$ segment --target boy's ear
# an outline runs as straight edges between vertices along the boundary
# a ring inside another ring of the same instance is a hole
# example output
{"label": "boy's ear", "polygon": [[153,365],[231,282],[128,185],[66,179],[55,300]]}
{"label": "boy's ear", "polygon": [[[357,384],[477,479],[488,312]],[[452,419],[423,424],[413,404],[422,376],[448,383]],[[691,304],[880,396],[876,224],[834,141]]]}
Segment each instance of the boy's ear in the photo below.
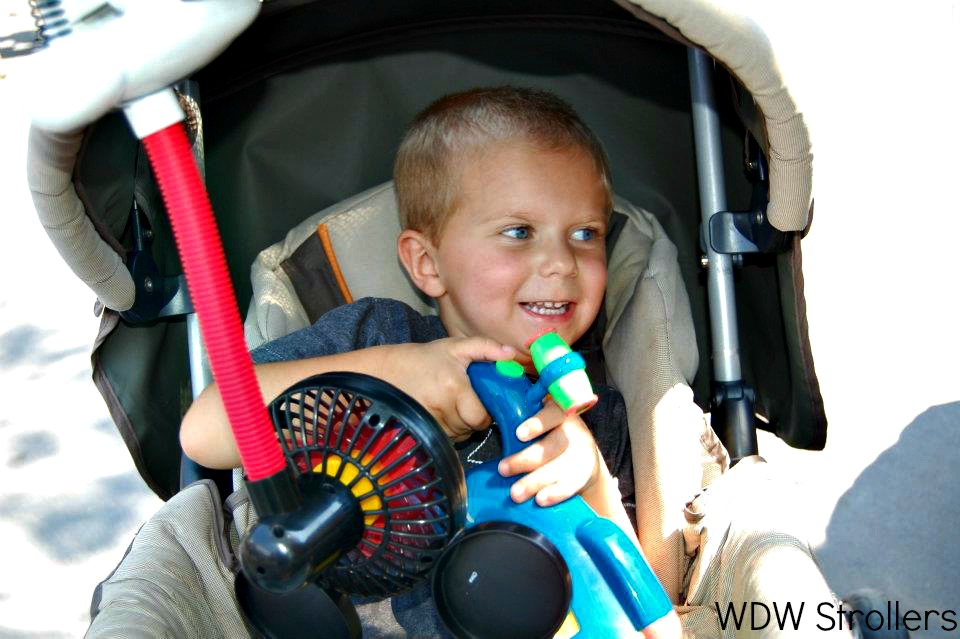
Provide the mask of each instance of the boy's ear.
{"label": "boy's ear", "polygon": [[397,240],[397,250],[399,259],[416,286],[427,295],[432,298],[438,298],[445,293],[445,288],[440,277],[436,256],[436,249],[433,243],[423,233],[411,229],[407,229],[402,231]]}

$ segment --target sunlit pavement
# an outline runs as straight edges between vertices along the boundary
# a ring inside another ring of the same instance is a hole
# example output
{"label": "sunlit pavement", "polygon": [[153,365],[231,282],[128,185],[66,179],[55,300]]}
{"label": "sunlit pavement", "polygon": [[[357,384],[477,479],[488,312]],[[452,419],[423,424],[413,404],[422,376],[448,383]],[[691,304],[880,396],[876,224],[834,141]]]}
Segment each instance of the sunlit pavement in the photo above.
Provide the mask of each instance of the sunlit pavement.
{"label": "sunlit pavement", "polygon": [[[960,235],[960,206],[954,193],[960,169],[951,151],[960,147],[956,108],[960,10],[955,2],[925,3],[922,11],[904,12],[861,1],[800,8],[789,18],[765,15],[775,3],[742,3],[756,6],[758,20],[767,25],[790,83],[814,132],[816,220],[803,246],[811,339],[830,424],[828,447],[824,452],[795,451],[762,434],[760,452],[798,483],[804,497],[796,507],[807,515],[808,533],[832,586],[841,594],[866,585],[884,591],[906,608],[926,610],[960,609],[960,559],[953,533],[960,527],[960,501],[954,493],[955,452],[960,449],[960,334],[957,328],[957,239]],[[97,329],[92,296],[59,258],[36,219],[24,179],[26,118],[10,87],[21,64],[16,58],[0,61],[0,192],[3,227],[0,233],[0,539],[0,637],[81,637],[88,624],[90,593],[115,565],[138,527],[160,504],[140,480],[90,378],[89,350]],[[20,0],[0,0],[0,36],[30,27]],[[958,636],[932,629],[915,637]]]}

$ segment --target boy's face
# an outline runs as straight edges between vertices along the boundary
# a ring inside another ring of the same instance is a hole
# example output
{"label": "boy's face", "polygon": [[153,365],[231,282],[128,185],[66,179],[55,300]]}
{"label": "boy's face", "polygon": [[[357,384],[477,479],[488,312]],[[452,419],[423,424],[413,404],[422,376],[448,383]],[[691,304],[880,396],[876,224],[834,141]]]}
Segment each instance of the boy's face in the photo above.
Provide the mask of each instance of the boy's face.
{"label": "boy's face", "polygon": [[443,294],[438,296],[441,319],[451,336],[485,336],[514,347],[529,361],[527,342],[547,330],[554,330],[571,345],[590,327],[602,305],[607,275],[604,237],[607,230],[606,191],[590,155],[577,148],[548,152],[517,141],[491,146],[465,160],[454,207],[435,248],[436,267]]}

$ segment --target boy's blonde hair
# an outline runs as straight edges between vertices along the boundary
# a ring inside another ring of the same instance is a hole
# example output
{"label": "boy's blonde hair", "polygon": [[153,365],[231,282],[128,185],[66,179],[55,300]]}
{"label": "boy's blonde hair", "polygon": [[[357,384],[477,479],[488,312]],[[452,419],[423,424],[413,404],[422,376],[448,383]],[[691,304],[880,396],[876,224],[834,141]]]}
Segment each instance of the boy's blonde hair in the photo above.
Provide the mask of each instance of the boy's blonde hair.
{"label": "boy's blonde hair", "polygon": [[394,165],[394,177],[401,227],[422,232],[435,242],[439,239],[448,216],[455,206],[460,172],[471,154],[497,142],[519,140],[552,151],[574,148],[583,150],[592,158],[607,193],[606,210],[613,209],[608,160],[598,139],[582,121],[570,105],[551,93],[535,89],[508,87],[475,89],[446,96],[434,102],[416,117],[402,140]]}

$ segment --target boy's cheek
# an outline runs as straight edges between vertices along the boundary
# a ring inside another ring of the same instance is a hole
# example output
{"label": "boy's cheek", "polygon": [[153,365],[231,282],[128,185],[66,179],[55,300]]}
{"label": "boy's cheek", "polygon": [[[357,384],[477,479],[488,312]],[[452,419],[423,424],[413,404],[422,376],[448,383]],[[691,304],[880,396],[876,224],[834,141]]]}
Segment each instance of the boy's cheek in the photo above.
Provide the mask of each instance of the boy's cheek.
{"label": "boy's cheek", "polygon": [[603,291],[607,283],[608,275],[605,257],[602,256],[591,260],[582,268],[582,272],[586,275],[589,281],[588,285],[596,289]]}

